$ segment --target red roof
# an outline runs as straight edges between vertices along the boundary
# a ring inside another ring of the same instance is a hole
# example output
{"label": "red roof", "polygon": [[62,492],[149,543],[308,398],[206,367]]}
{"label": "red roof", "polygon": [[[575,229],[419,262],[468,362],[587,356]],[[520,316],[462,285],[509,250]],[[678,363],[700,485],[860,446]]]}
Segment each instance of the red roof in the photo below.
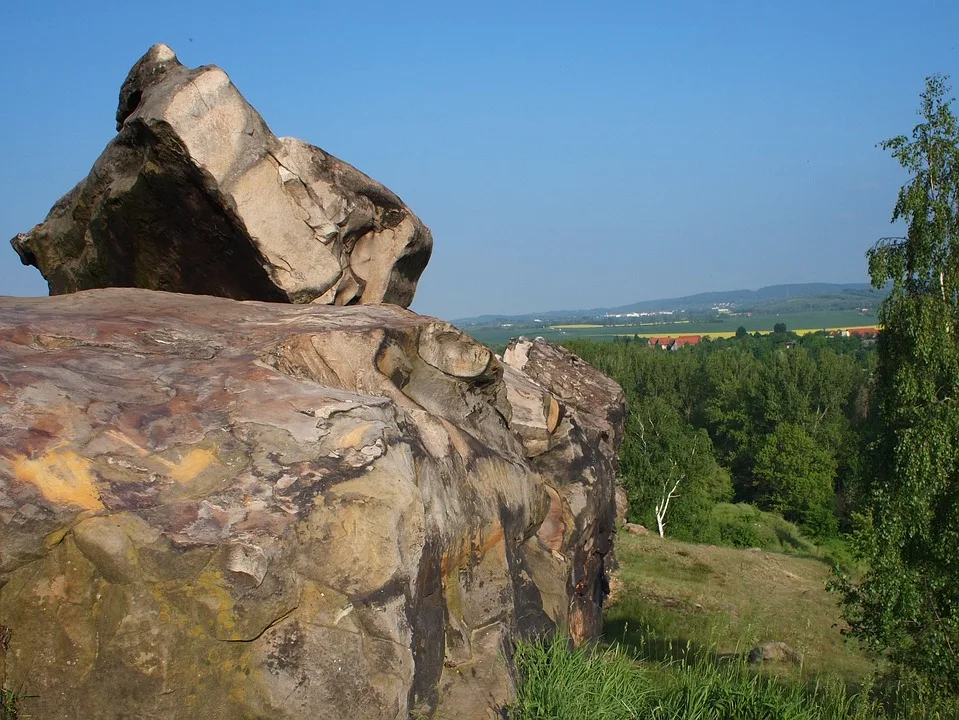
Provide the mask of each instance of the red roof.
{"label": "red roof", "polygon": [[674,343],[680,347],[696,345],[702,340],[701,336],[697,335],[688,335],[675,338],[669,336],[663,337],[649,337],[648,342],[650,346],[667,347],[671,347]]}

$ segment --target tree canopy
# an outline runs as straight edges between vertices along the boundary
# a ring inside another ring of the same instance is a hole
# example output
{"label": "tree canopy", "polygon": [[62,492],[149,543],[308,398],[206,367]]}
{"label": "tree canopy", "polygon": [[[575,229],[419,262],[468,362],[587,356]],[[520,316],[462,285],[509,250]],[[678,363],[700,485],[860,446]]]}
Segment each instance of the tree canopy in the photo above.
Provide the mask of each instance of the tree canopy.
{"label": "tree canopy", "polygon": [[728,537],[716,504],[728,501],[753,503],[763,510],[779,512],[817,536],[834,535],[858,502],[858,458],[864,420],[861,405],[869,379],[871,355],[857,338],[790,336],[790,348],[774,335],[747,337],[720,339],[667,354],[633,342],[596,343],[583,340],[567,342],[569,348],[617,380],[625,390],[629,408],[624,443],[620,453],[620,478],[629,495],[631,520],[657,529],[662,519],[666,536],[702,542],[724,542]]}

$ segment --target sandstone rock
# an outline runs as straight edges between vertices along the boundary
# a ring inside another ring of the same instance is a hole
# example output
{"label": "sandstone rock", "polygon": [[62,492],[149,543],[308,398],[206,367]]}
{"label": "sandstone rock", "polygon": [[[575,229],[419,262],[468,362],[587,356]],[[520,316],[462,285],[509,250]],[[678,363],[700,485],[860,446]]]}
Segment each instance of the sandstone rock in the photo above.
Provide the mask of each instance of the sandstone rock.
{"label": "sandstone rock", "polygon": [[212,65],[191,70],[180,64],[170,47],[158,44],[134,65],[121,89],[116,117],[118,131],[84,180],[57,202],[43,223],[11,240],[23,263],[39,268],[54,295],[101,287],[134,287],[266,301],[341,305],[386,302],[408,307],[433,246],[429,231],[391,191],[344,162],[298,139],[276,138],[222,70]]}
{"label": "sandstone rock", "polygon": [[618,526],[624,525],[629,512],[629,504],[627,492],[622,486],[617,486],[615,490],[615,503],[616,521]]}
{"label": "sandstone rock", "polygon": [[34,698],[24,701],[24,712],[37,717],[248,718],[331,718],[484,717],[510,698],[510,650],[517,637],[559,627],[581,641],[599,632],[613,522],[614,459],[622,431],[623,395],[615,384],[565,351],[540,342],[517,342],[505,355],[509,368],[450,325],[391,306],[305,307],[110,288],[42,299],[0,299],[0,626],[10,631],[0,650],[0,678]]}
{"label": "sandstone rock", "polygon": [[634,523],[626,522],[624,525],[624,529],[631,534],[641,536],[645,536],[649,535],[649,530],[643,525]]}
{"label": "sandstone rock", "polygon": [[[555,554],[571,558],[571,566],[562,567],[572,585],[572,603],[569,613],[569,627],[574,639],[596,636],[602,629],[601,604],[609,589],[604,560],[611,552],[612,535],[615,529],[615,479],[625,413],[625,396],[617,384],[572,353],[544,341],[521,338],[510,343],[503,356],[504,363],[547,391],[538,422],[541,434],[546,433],[548,451],[531,453],[529,440],[525,443],[532,467],[555,482],[548,488],[549,506],[546,518],[537,534],[537,539]],[[555,570],[542,569],[538,582],[542,587],[558,575]],[[527,414],[524,428],[514,428],[521,437],[530,438],[532,421]],[[507,394],[510,398],[511,374],[507,373]],[[562,599],[566,596],[557,587],[552,594]]]}

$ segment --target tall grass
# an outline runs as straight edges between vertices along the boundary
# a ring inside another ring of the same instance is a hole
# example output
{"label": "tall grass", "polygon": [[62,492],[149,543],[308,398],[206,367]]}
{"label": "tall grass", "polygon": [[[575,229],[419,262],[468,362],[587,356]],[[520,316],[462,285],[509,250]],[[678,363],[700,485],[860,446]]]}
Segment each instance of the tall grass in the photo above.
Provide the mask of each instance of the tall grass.
{"label": "tall grass", "polygon": [[650,690],[629,656],[616,647],[571,650],[567,639],[556,636],[548,640],[520,644],[516,651],[515,660],[520,679],[516,700],[510,709],[510,720],[582,720],[589,717],[598,720],[614,720],[637,717],[637,713],[648,705]]}
{"label": "tall grass", "polygon": [[679,660],[640,661],[617,646],[571,649],[566,638],[555,638],[521,645],[517,650],[516,661],[520,679],[516,700],[510,709],[510,720],[632,720],[638,718],[660,720],[753,720],[870,720],[884,716],[883,708],[864,694],[850,696],[841,684],[820,683],[811,686],[758,672],[739,659],[694,658],[687,653]]}

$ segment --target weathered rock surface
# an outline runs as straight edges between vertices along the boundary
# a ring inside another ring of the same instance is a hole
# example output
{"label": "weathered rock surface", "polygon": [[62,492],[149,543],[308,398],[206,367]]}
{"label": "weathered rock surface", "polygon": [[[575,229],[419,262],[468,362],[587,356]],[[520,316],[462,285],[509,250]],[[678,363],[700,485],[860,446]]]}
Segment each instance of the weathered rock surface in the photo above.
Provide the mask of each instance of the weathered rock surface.
{"label": "weathered rock surface", "polygon": [[[548,391],[543,403],[545,428],[549,434],[548,451],[540,453],[527,451],[532,467],[545,477],[573,477],[579,480],[546,488],[550,501],[546,519],[538,531],[538,538],[557,554],[574,553],[572,567],[562,566],[563,572],[543,573],[544,577],[562,577],[571,571],[574,592],[569,610],[568,629],[574,638],[595,637],[602,629],[601,604],[609,588],[603,560],[611,551],[615,520],[615,481],[619,447],[622,441],[625,400],[621,389],[616,383],[576,356],[561,348],[545,342],[521,338],[510,344],[503,356],[504,363]],[[512,385],[507,373],[507,390]],[[519,404],[511,400],[513,409]]]}
{"label": "weathered rock surface", "polygon": [[486,717],[511,694],[510,650],[516,637],[559,626],[581,641],[599,630],[606,579],[603,565],[613,530],[615,457],[622,430],[623,395],[616,385],[575,357],[541,342],[520,341],[507,350],[504,363],[447,324],[391,306],[304,307],[112,288],[43,299],[0,299],[0,626],[9,629],[9,642],[0,647],[0,679],[32,696],[23,707],[32,716],[52,718],[329,718]]}
{"label": "weathered rock surface", "polygon": [[751,649],[747,655],[748,663],[755,664],[774,662],[786,662],[799,665],[802,661],[802,655],[783,642],[779,641],[763,643]]}
{"label": "weathered rock surface", "polygon": [[623,525],[627,522],[627,518],[629,513],[629,506],[628,495],[625,489],[621,486],[617,486],[615,492],[615,509],[617,526]]}
{"label": "weathered rock surface", "polygon": [[186,69],[166,45],[156,45],[134,66],[122,87],[116,117],[118,131],[84,180],[57,202],[43,223],[11,240],[23,263],[39,268],[54,295],[95,288],[134,287],[264,301],[325,304],[392,303],[406,307],[411,303],[418,278],[429,260],[432,244],[429,230],[391,191],[344,162],[300,140],[276,137],[223,71],[214,66]]}

